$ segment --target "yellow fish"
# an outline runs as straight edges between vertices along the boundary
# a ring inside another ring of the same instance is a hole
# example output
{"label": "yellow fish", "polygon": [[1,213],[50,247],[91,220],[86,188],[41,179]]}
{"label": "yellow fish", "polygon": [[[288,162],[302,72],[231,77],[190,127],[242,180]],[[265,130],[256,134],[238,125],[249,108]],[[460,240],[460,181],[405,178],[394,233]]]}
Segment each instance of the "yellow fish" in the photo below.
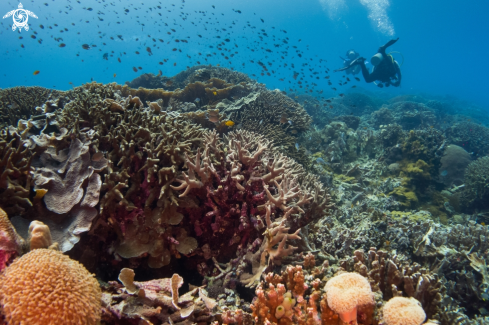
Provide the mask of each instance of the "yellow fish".
{"label": "yellow fish", "polygon": [[49,190],[43,189],[38,189],[34,191],[36,192],[36,194],[34,198],[35,199],[39,199],[43,198],[43,197],[47,192]]}
{"label": "yellow fish", "polygon": [[215,92],[214,90],[213,93],[216,97],[217,93],[216,90]]}
{"label": "yellow fish", "polygon": [[225,125],[229,127],[231,127],[235,125],[235,123],[233,121],[229,120],[225,122]]}

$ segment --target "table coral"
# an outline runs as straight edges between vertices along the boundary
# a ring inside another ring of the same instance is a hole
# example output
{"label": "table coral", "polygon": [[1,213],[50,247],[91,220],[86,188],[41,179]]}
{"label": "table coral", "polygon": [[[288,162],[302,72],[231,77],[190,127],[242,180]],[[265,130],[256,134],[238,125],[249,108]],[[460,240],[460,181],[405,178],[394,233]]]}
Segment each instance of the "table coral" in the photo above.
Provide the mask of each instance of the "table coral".
{"label": "table coral", "polygon": [[0,305],[6,320],[9,324],[74,324],[81,324],[94,325],[99,323],[101,310],[101,293],[99,285],[95,278],[79,263],[57,251],[46,249],[36,249],[20,257],[6,269],[0,278]]}

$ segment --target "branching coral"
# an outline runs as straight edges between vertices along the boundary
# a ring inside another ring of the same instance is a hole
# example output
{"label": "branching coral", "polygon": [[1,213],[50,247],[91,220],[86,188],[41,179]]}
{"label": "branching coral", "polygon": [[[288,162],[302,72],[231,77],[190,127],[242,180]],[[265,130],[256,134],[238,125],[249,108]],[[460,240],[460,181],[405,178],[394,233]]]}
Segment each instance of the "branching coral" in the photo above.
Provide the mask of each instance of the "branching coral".
{"label": "branching coral", "polygon": [[[243,131],[229,133],[223,144],[215,133],[206,134],[206,147],[203,153],[198,152],[193,161],[187,156],[188,173],[182,173],[180,184],[172,189],[182,191],[181,196],[195,204],[177,209],[190,218],[182,220],[182,224],[190,232],[194,232],[201,248],[196,252],[200,256],[199,271],[206,276],[209,268],[206,261],[213,257],[224,263],[232,259],[226,267],[221,269],[221,273],[217,278],[210,277],[211,282],[225,277],[225,286],[233,285],[241,275],[242,282],[253,286],[259,282],[261,274],[272,264],[280,265],[282,260],[291,255],[295,248],[290,246],[289,240],[300,239],[299,232],[301,228],[325,213],[329,207],[328,198],[317,179],[305,173],[299,165],[275,151],[264,137],[250,132]],[[253,264],[251,274],[245,275],[246,265],[243,261]],[[289,228],[295,233],[289,235]],[[214,240],[217,235],[221,240]]]}
{"label": "branching coral", "polygon": [[16,131],[9,129],[2,129],[0,136],[0,205],[8,214],[21,214],[33,206],[29,198],[30,183],[31,177],[30,173],[31,167],[32,152],[23,146],[23,141],[21,137]]}

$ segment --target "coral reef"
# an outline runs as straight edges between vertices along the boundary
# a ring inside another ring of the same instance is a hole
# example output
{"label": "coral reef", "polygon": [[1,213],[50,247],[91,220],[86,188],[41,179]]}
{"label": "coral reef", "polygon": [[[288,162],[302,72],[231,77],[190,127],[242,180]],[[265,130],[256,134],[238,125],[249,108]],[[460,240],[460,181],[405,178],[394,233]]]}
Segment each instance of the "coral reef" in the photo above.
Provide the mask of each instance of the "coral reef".
{"label": "coral reef", "polygon": [[66,324],[96,324],[100,321],[101,309],[101,292],[98,282],[82,265],[59,252],[47,249],[36,249],[24,255],[9,266],[0,276],[0,304],[2,308],[2,312],[8,324],[51,324],[55,323]]}
{"label": "coral reef", "polygon": [[[126,85],[90,83],[62,92],[33,87],[0,90],[0,252],[1,286],[8,286],[16,281],[4,281],[19,262],[37,254],[58,254],[62,260],[69,259],[53,249],[65,252],[95,274],[102,285],[102,316],[95,313],[88,323],[125,324],[314,324],[335,325],[354,323],[362,325],[415,324],[467,325],[487,323],[487,300],[489,296],[487,188],[487,127],[477,123],[489,121],[476,106],[438,97],[404,95],[389,99],[383,94],[348,92],[327,99],[306,86],[304,94],[270,89],[241,73],[226,68],[198,65],[171,77],[145,73]],[[17,315],[1,287],[0,302],[5,320]],[[77,313],[91,307],[78,298]],[[41,265],[26,261],[26,272]],[[48,299],[50,295],[40,294],[34,299]]]}

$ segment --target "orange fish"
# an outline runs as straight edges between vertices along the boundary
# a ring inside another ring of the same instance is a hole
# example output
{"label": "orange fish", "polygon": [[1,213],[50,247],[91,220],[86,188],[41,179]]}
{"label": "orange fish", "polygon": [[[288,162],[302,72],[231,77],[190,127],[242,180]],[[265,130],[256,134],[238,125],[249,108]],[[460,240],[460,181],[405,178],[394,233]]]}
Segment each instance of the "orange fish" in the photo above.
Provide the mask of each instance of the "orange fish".
{"label": "orange fish", "polygon": [[33,73],[33,75],[38,75],[40,72],[40,70],[35,70]]}

